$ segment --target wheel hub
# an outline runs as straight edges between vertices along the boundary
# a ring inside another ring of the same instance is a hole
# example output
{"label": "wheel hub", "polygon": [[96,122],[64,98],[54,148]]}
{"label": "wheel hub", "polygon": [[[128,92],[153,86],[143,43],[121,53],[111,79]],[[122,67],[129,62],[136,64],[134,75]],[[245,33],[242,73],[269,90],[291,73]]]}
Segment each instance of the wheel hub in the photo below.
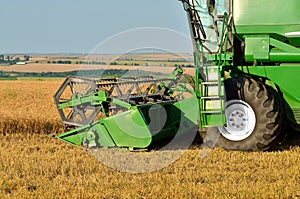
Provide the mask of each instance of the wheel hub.
{"label": "wheel hub", "polygon": [[245,113],[239,110],[235,110],[237,111],[233,111],[229,116],[229,121],[230,125],[232,128],[236,128],[238,130],[244,130],[245,127],[247,123],[245,122],[247,122],[247,118],[245,117]]}
{"label": "wheel hub", "polygon": [[227,122],[227,124],[225,127],[219,128],[221,134],[226,138],[233,141],[239,141],[245,139],[251,135],[254,129],[256,121],[255,113],[249,104],[243,101],[239,100],[231,100],[226,103],[225,110],[225,114]]}

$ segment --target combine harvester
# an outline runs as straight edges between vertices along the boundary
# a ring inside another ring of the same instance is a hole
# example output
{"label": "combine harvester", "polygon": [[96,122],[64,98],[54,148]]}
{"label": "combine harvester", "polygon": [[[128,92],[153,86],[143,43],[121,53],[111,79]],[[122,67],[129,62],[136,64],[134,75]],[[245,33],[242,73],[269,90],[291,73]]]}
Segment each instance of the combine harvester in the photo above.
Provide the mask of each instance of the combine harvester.
{"label": "combine harvester", "polygon": [[95,80],[76,77],[68,77],[55,95],[55,103],[67,132],[57,135],[57,138],[74,145],[83,145],[88,148],[99,147],[115,147],[131,149],[147,149],[156,144],[162,143],[169,139],[199,131],[205,144],[212,147],[216,146],[231,150],[256,151],[265,151],[278,140],[283,126],[287,124],[297,130],[300,126],[300,91],[297,85],[299,81],[300,67],[300,14],[298,10],[300,4],[299,0],[264,0],[182,0],[183,6],[187,14],[194,47],[195,77],[184,74],[182,68],[177,68],[166,78],[156,78],[149,76],[126,78],[99,79]]}

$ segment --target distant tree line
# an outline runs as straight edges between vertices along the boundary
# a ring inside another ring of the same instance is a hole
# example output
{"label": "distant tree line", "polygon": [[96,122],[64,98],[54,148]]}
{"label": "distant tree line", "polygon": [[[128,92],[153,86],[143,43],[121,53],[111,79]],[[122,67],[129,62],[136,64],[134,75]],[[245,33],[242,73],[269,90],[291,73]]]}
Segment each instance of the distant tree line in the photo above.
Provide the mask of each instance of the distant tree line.
{"label": "distant tree line", "polygon": [[[101,61],[100,62],[96,61],[76,61],[75,64],[92,65],[107,65],[107,62]],[[51,61],[47,61],[48,64],[72,64],[73,62],[69,60],[55,60]],[[134,66],[140,66],[140,64],[138,63],[124,63],[112,62],[108,64],[111,65],[117,65]],[[194,67],[194,65],[188,64],[174,64],[175,67],[179,66],[182,67],[186,67],[190,68]],[[167,66],[167,64],[160,64],[160,66]],[[149,66],[149,64],[147,63],[143,64],[146,66]]]}
{"label": "distant tree line", "polygon": [[[107,65],[107,62],[101,61],[100,62],[96,61],[77,61],[73,63],[75,63],[75,64],[92,65]],[[55,60],[51,61],[47,61],[48,64],[72,64],[73,62],[69,60]],[[137,63],[133,63],[127,64],[128,63],[122,64],[121,64],[117,62],[112,62],[108,64],[111,65],[125,65],[137,66],[141,65]]]}
{"label": "distant tree line", "polygon": [[[106,65],[106,62],[89,61],[79,61],[73,62],[69,60],[54,60],[52,61],[47,61],[48,64],[70,64],[74,63],[77,64],[96,65]],[[114,64],[113,62],[112,66]]]}
{"label": "distant tree line", "polygon": [[52,61],[47,61],[48,64],[52,63],[53,64],[72,64],[72,61],[68,60],[59,60],[57,61],[53,60],[55,61],[50,62]]}
{"label": "distant tree line", "polygon": [[174,64],[175,67],[180,67],[178,66],[185,68],[183,67],[190,68],[194,68],[194,65],[186,64],[188,65],[182,64]]}
{"label": "distant tree line", "polygon": [[25,77],[50,78],[64,78],[70,75],[73,76],[78,76],[94,78],[98,78],[117,77],[121,77],[125,75],[130,74],[130,76],[143,76],[147,75],[160,76],[163,74],[156,72],[149,72],[138,70],[127,70],[115,69],[111,69],[109,70],[78,70],[66,72],[40,72],[42,73],[34,72],[8,72],[0,71],[0,79],[9,79],[13,78],[15,79],[18,77]]}
{"label": "distant tree line", "polygon": [[77,70],[76,71],[62,72],[40,72],[42,73],[34,72],[8,72],[0,71],[0,78],[7,78],[12,76],[17,77],[59,77],[63,78],[70,75],[75,76],[82,76],[87,77],[98,78],[112,76],[118,77],[128,73],[128,70],[79,70],[81,71]]}

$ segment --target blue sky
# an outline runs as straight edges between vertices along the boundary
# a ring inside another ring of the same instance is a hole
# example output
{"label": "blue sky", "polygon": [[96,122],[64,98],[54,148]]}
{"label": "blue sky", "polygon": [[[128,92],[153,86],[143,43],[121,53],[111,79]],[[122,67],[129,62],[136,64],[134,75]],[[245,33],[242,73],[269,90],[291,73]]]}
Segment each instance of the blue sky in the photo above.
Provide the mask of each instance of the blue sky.
{"label": "blue sky", "polygon": [[[177,31],[184,35],[189,36],[186,14],[182,7],[182,3],[177,0],[75,0],[1,0],[0,15],[1,32],[0,35],[0,53],[88,53],[100,43],[116,34],[136,28],[151,27],[157,27],[169,29]],[[171,36],[167,39],[174,49],[181,49],[182,52],[191,52],[191,45],[183,45]],[[162,39],[159,34],[155,34],[150,40],[158,40]],[[116,48],[109,51],[118,51],[117,46]],[[120,45],[127,45],[125,42]]]}

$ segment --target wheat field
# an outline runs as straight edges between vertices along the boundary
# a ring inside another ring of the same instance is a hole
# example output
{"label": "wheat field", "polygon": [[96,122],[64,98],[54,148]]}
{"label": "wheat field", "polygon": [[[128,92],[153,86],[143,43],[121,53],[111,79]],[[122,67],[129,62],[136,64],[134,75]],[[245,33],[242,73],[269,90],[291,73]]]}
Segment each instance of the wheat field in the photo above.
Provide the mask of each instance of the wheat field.
{"label": "wheat field", "polygon": [[[0,198],[146,198],[300,198],[300,146],[285,146],[273,151],[265,152],[249,152],[226,151],[222,149],[205,150],[198,145],[193,146],[184,153],[178,160],[166,167],[157,171],[135,174],[118,171],[106,166],[95,158],[91,153],[83,148],[71,146],[47,135],[63,131],[53,100],[53,96],[63,81],[62,79],[54,79],[50,80],[30,80],[0,81],[0,101],[1,105],[0,114]],[[136,161],[131,164],[138,164]]]}

